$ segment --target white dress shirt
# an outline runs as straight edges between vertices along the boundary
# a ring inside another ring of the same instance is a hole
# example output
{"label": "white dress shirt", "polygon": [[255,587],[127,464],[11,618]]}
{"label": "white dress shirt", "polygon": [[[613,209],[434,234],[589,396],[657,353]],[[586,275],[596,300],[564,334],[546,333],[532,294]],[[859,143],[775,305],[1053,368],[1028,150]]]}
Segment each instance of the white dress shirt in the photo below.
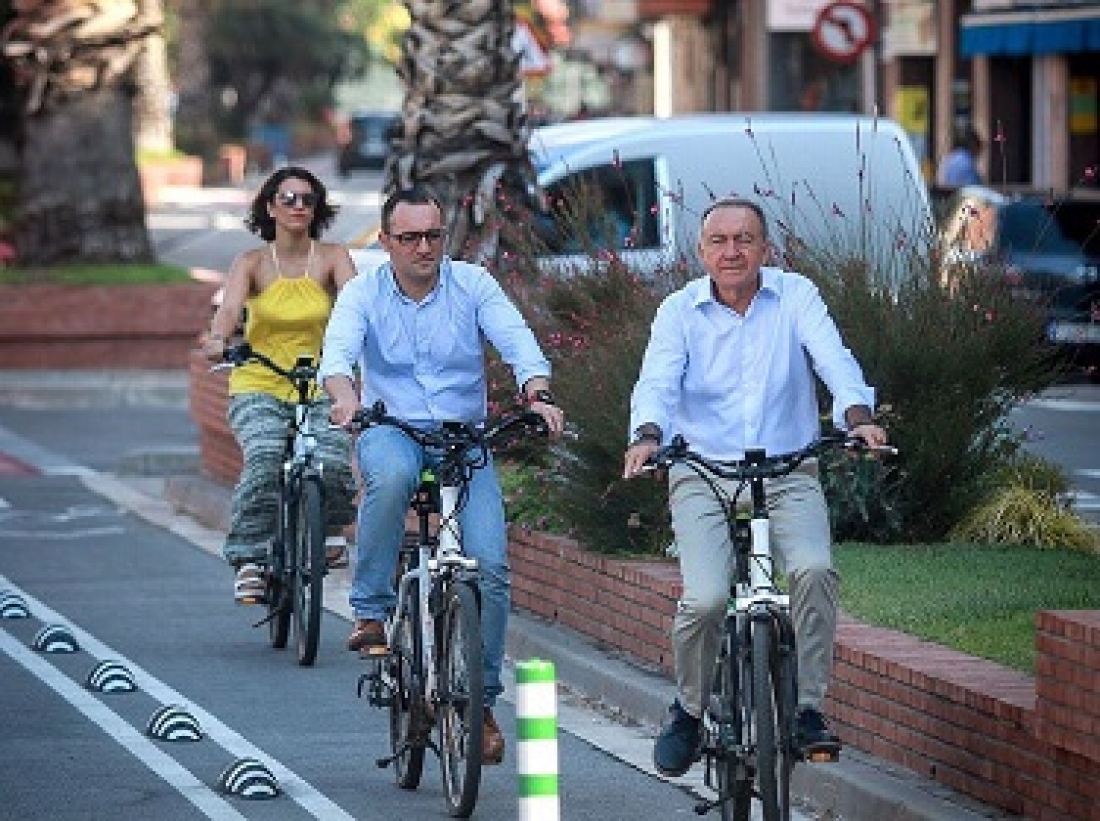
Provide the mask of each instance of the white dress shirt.
{"label": "white dress shirt", "polygon": [[843,429],[845,409],[856,404],[874,408],[874,390],[865,384],[860,366],[845,345],[815,285],[802,275],[764,266],[761,270],[761,287],[743,317],[716,300],[709,275],[699,278],[666,297],[657,311],[631,402],[629,438],[645,422],[659,425],[666,440],[680,433],[694,450],[712,459],[741,459],[748,448],[762,447],[770,454],[788,453],[804,447],[820,434],[820,416],[814,376],[815,370],[833,396],[833,422]]}
{"label": "white dress shirt", "polygon": [[550,366],[525,320],[492,275],[480,266],[443,258],[437,287],[418,303],[400,290],[389,262],[355,277],[344,286],[336,300],[325,334],[318,381],[337,375],[351,376],[357,364],[362,378],[361,401],[365,408],[382,399],[389,414],[418,426],[430,426],[443,421],[483,422],[487,413],[487,394],[484,344],[487,340],[513,369],[519,388],[534,376],[550,377]]}

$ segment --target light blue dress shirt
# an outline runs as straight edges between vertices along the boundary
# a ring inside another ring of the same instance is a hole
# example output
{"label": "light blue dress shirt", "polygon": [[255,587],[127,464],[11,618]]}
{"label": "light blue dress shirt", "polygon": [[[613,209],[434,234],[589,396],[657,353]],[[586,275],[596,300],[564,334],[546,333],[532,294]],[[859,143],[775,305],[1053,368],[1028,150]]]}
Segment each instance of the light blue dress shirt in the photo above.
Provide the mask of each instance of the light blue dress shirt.
{"label": "light blue dress shirt", "polygon": [[747,448],[762,447],[770,454],[790,453],[807,445],[821,432],[814,374],[815,370],[832,394],[834,423],[843,429],[845,409],[858,404],[874,407],[874,390],[865,384],[860,366],[845,345],[815,285],[802,275],[767,267],[761,269],[762,285],[743,317],[715,300],[709,275],[696,279],[667,297],[658,309],[631,402],[629,438],[643,423],[659,424],[667,440],[674,434],[682,434],[694,450],[712,459],[740,459]]}
{"label": "light blue dress shirt", "polygon": [[437,287],[419,303],[409,298],[399,288],[389,262],[353,278],[342,289],[336,301],[325,334],[318,381],[334,375],[352,376],[353,366],[358,365],[362,379],[361,400],[365,408],[382,399],[389,413],[419,427],[446,421],[483,422],[488,411],[484,344],[487,340],[511,367],[520,388],[533,376],[550,376],[550,366],[525,320],[492,275],[480,266],[443,258]]}

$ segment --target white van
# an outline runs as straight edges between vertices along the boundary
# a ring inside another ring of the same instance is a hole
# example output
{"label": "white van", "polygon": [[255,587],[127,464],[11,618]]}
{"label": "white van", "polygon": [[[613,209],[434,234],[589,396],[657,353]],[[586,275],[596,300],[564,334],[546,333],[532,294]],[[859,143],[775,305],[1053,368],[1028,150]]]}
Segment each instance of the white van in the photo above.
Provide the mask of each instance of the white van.
{"label": "white van", "polygon": [[[634,226],[627,240],[617,231],[619,253],[635,270],[694,256],[701,212],[713,200],[730,195],[757,200],[768,214],[771,237],[781,251],[793,240],[837,256],[848,254],[888,265],[912,249],[926,248],[934,230],[927,188],[906,134],[892,121],[855,115],[763,113],[755,114],[696,114],[669,118],[629,117],[566,123],[536,129],[529,145],[540,185],[552,202],[561,200],[583,180],[602,190],[605,207],[619,213],[607,224],[624,223]],[[583,264],[567,231],[544,226],[544,235],[553,255],[544,262],[554,268]]]}
{"label": "white van", "polygon": [[[631,227],[610,241],[633,270],[646,273],[681,260],[693,265],[700,215],[708,203],[723,196],[755,198],[768,214],[772,239],[781,251],[793,240],[826,251],[829,259],[849,254],[888,269],[911,249],[927,247],[934,230],[927,189],[906,134],[893,121],[856,115],[808,113],[757,113],[749,114],[698,114],[664,118],[641,116],[585,120],[535,128],[528,146],[547,204],[565,201],[582,185],[596,185],[614,222]],[[591,255],[580,252],[575,230],[565,225],[552,204],[538,229],[549,252],[538,260],[544,270],[564,272],[594,263]],[[387,258],[380,248],[352,251],[359,270],[372,269]]]}

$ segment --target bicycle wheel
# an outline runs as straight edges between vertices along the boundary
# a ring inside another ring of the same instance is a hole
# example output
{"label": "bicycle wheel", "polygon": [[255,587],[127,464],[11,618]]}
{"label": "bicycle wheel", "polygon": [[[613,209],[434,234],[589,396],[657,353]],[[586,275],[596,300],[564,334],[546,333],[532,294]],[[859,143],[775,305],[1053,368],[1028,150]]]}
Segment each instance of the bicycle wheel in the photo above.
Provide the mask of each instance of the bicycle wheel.
{"label": "bicycle wheel", "polygon": [[419,619],[419,584],[415,580],[408,587],[408,599],[402,611],[395,620],[388,664],[393,683],[393,696],[390,703],[389,727],[390,749],[393,754],[397,785],[403,789],[417,789],[421,779],[425,750],[421,727],[427,719],[422,677],[419,672],[420,644],[418,639]]}
{"label": "bicycle wheel", "polygon": [[306,478],[300,483],[297,504],[297,521],[294,557],[295,561],[293,573],[295,629],[299,665],[309,666],[314,663],[318,648],[323,600],[323,584],[326,566],[325,555],[325,532],[322,493],[319,481],[314,478]]}
{"label": "bicycle wheel", "polygon": [[439,636],[439,662],[440,684],[439,713],[439,745],[444,784],[449,813],[455,817],[466,818],[472,813],[478,796],[481,772],[484,712],[483,652],[477,596],[473,583],[456,581],[450,588]]}
{"label": "bicycle wheel", "polygon": [[267,584],[267,599],[269,639],[272,647],[276,649],[284,649],[288,641],[291,611],[289,593],[286,584],[288,563],[291,559],[293,541],[296,533],[296,512],[288,506],[281,490],[277,514],[276,534],[272,546]]}
{"label": "bicycle wheel", "polygon": [[784,699],[776,674],[779,669],[779,651],[775,623],[770,619],[751,622],[752,660],[753,715],[756,734],[757,788],[762,805],[764,821],[790,821],[790,779],[793,763],[789,753],[789,743],[785,729],[786,724],[778,706]]}
{"label": "bicycle wheel", "polygon": [[746,723],[745,708],[741,698],[743,673],[737,649],[736,626],[731,618],[728,623],[716,669],[711,702],[711,717],[715,731],[712,741],[717,790],[719,794],[721,821],[749,821],[751,808],[752,776],[745,761],[737,751],[743,747]]}

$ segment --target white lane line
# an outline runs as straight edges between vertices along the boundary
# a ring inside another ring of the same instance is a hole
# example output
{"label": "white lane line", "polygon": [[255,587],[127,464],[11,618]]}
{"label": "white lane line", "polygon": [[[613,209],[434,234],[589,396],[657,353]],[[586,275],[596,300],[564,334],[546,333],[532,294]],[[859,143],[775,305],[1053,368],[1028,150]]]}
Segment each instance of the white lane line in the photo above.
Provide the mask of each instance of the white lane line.
{"label": "white lane line", "polygon": [[269,755],[222,722],[218,718],[156,678],[63,616],[22,590],[0,574],[0,588],[6,587],[20,594],[35,617],[47,623],[64,623],[77,640],[81,648],[99,660],[109,659],[117,661],[129,669],[138,687],[163,704],[177,704],[185,708],[199,723],[207,737],[238,758],[245,757],[256,758],[263,762],[275,776],[285,794],[316,818],[350,821],[354,818],[287,767]]}
{"label": "white lane line", "polygon": [[1100,479],[1100,468],[1083,468],[1074,470],[1074,473],[1081,476],[1092,479]]}
{"label": "white lane line", "polygon": [[75,682],[22,644],[0,626],[0,649],[82,713],[142,763],[159,776],[210,819],[245,819],[228,802],[216,794],[179,763],[163,752],[146,737]]}

